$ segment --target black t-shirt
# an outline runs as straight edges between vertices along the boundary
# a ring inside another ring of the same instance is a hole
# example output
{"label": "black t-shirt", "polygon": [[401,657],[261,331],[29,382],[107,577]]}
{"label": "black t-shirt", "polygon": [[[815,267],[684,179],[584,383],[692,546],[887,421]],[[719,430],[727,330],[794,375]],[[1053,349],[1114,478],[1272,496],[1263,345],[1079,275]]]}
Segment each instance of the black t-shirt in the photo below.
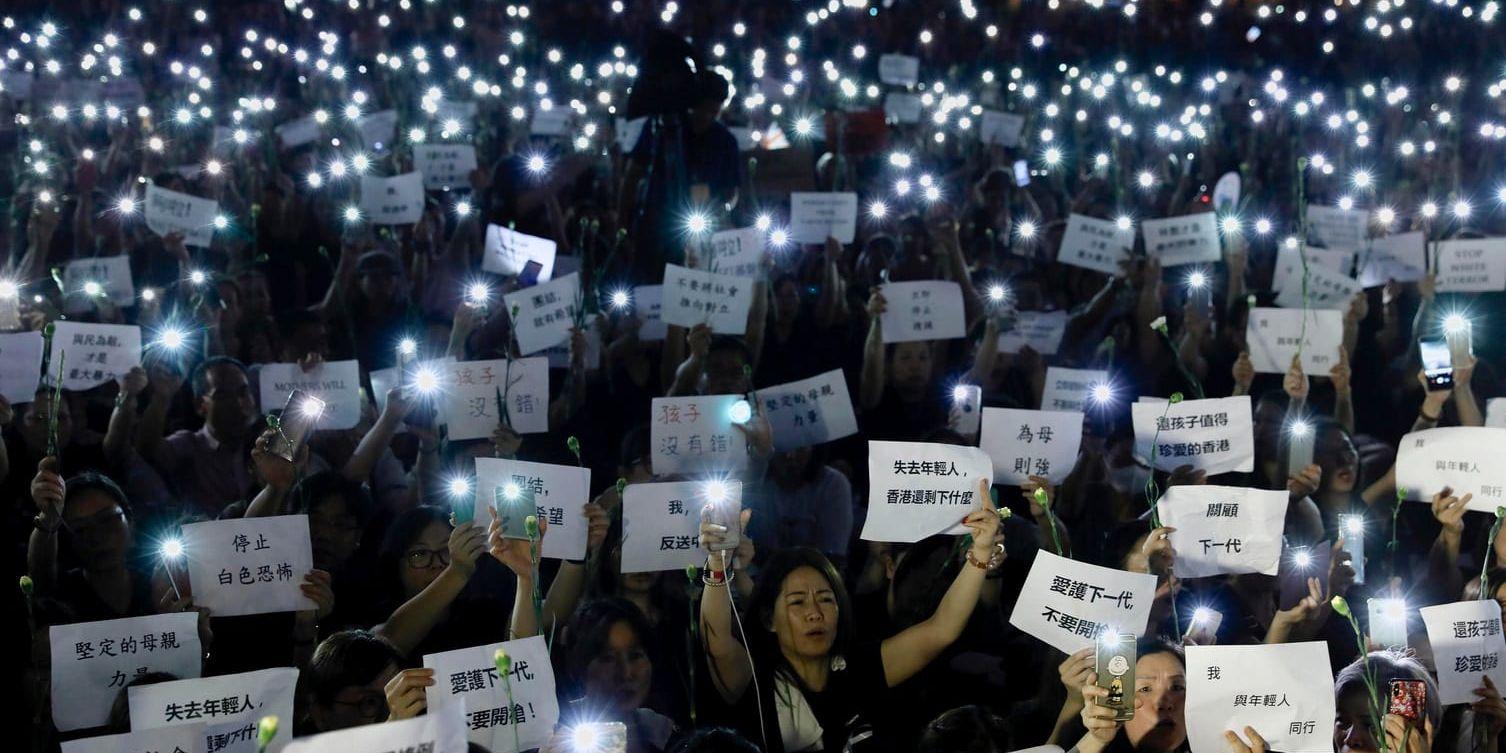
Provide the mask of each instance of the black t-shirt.
{"label": "black t-shirt", "polygon": [[89,582],[83,568],[74,568],[60,573],[54,596],[68,608],[71,622],[85,622],[151,615],[156,612],[152,602],[150,577],[133,570],[131,574],[131,600],[125,612],[118,612],[103,601]]}
{"label": "black t-shirt", "polygon": [[[843,657],[833,656],[833,667],[823,691],[812,691],[792,675],[781,673],[788,682],[777,681],[775,667],[782,663],[777,657],[765,655],[755,658],[756,689],[750,684],[739,704],[742,733],[756,743],[762,742],[765,730],[768,737],[764,750],[768,753],[796,753],[813,748],[787,749],[779,723],[778,704],[788,704],[788,699],[781,699],[781,686],[801,694],[822,730],[821,745],[825,751],[843,751],[852,732],[871,727],[874,703],[878,690],[886,687],[880,642],[855,644]],[[752,713],[755,708],[761,710],[763,723]]]}

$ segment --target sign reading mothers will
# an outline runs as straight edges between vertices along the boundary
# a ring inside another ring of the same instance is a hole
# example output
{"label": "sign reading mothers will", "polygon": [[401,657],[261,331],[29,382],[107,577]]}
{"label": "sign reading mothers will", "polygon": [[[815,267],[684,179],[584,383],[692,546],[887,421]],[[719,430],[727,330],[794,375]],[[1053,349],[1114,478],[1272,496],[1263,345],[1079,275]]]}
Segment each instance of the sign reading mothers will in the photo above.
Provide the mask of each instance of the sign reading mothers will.
{"label": "sign reading mothers will", "polygon": [[740,482],[683,481],[679,482],[632,484],[625,487],[623,495],[623,541],[621,557],[621,572],[683,571],[687,565],[703,565],[707,554],[699,547],[699,533],[702,508],[714,502],[727,509],[741,509],[743,488]]}
{"label": "sign reading mothers will", "polygon": [[518,276],[531,261],[539,265],[538,281],[546,282],[552,279],[557,250],[556,241],[524,234],[493,224],[488,224],[485,235],[482,265],[483,271],[506,276]]}
{"label": "sign reading mothers will", "polygon": [[1135,235],[1133,226],[1128,224],[1123,228],[1116,221],[1099,219],[1080,214],[1070,214],[1056,260],[1064,264],[1088,269],[1111,275],[1120,275],[1123,271],[1119,265],[1128,258],[1133,247]]}
{"label": "sign reading mothers will", "polygon": [[32,402],[41,384],[41,375],[44,346],[44,341],[40,332],[28,332],[0,334],[0,395],[14,405]]}
{"label": "sign reading mothers will", "polygon": [[1403,437],[1399,446],[1396,467],[1397,488],[1405,491],[1407,499],[1425,501],[1447,486],[1457,496],[1472,495],[1467,509],[1494,514],[1498,506],[1506,505],[1506,463],[1501,462],[1501,448],[1506,446],[1506,429],[1490,427],[1445,427],[1410,433]]}
{"label": "sign reading mothers will", "polygon": [[1045,477],[1053,484],[1059,484],[1070,474],[1076,463],[1081,439],[1084,414],[1080,412],[1022,410],[985,407],[982,414],[982,426],[979,446],[992,458],[995,480],[1001,484],[1024,485],[1033,476]]}
{"label": "sign reading mothers will", "polygon": [[759,389],[756,394],[762,414],[771,425],[775,450],[784,451],[825,443],[857,433],[858,427],[844,374],[839,368],[811,378]]}
{"label": "sign reading mothers will", "polygon": [[361,419],[361,392],[358,360],[324,362],[306,371],[297,363],[262,364],[259,373],[261,411],[265,413],[282,408],[293,390],[302,390],[323,400],[325,408],[318,421],[318,429],[346,430],[355,427]]}
{"label": "sign reading mothers will", "polygon": [[424,187],[422,174],[417,171],[386,178],[367,175],[361,176],[360,210],[366,221],[374,225],[404,225],[417,223],[422,215],[424,204]]}
{"label": "sign reading mothers will", "polygon": [[1175,529],[1169,540],[1177,554],[1176,575],[1182,578],[1197,578],[1226,574],[1277,574],[1282,546],[1282,533],[1289,499],[1287,491],[1211,485],[1179,485],[1169,487],[1157,504],[1161,525]]}
{"label": "sign reading mothers will", "polygon": [[[131,729],[135,730],[188,725],[204,725],[206,749],[223,753],[252,753],[257,750],[256,727],[262,717],[273,714],[281,720],[292,719],[298,670],[294,668],[274,668],[236,674],[166,682],[128,688]],[[268,749],[278,751],[292,737],[291,724],[281,724]]]}
{"label": "sign reading mothers will", "polygon": [[790,197],[791,210],[790,231],[790,240],[797,243],[824,244],[828,237],[833,237],[843,244],[852,243],[855,237],[857,220],[857,194],[850,192],[791,192]]}
{"label": "sign reading mothers will", "polygon": [[1146,219],[1142,221],[1142,231],[1148,255],[1159,260],[1164,268],[1186,264],[1218,262],[1221,258],[1221,248],[1215,214],[1208,212],[1160,219]]}
{"label": "sign reading mothers will", "polygon": [[1258,373],[1287,373],[1294,356],[1300,352],[1302,368],[1307,375],[1325,375],[1339,362],[1343,336],[1343,313],[1335,309],[1314,309],[1254,308],[1248,313],[1246,341],[1252,364]]}
{"label": "sign reading mothers will", "polygon": [[887,306],[880,319],[884,343],[960,338],[966,335],[964,308],[960,286],[955,282],[931,280],[925,281],[888,283],[881,287]]}
{"label": "sign reading mothers will", "polygon": [[1055,366],[1048,366],[1041,404],[1041,410],[1072,411],[1083,411],[1091,405],[1091,397],[1095,389],[1109,385],[1108,371],[1104,370],[1076,369]]}
{"label": "sign reading mothers will", "polygon": [[513,360],[498,359],[483,361],[458,362],[451,365],[442,398],[448,429],[448,437],[453,441],[490,438],[499,426],[507,425],[520,434],[548,432],[549,384],[547,358],[533,357]]}
{"label": "sign reading mothers will", "polygon": [[869,483],[868,514],[860,537],[865,540],[912,543],[932,535],[966,532],[961,520],[981,505],[993,505],[990,499],[978,497],[980,479],[992,484],[992,461],[983,450],[973,447],[933,443],[869,441]]}
{"label": "sign reading mothers will", "polygon": [[1506,641],[1503,637],[1500,608],[1494,600],[1475,600],[1425,607],[1419,610],[1427,631],[1438,678],[1439,700],[1444,705],[1475,702],[1480,699],[1473,692],[1484,685],[1483,678],[1488,676],[1497,688],[1506,687]]}
{"label": "sign reading mothers will", "polygon": [[199,616],[195,611],[52,626],[49,630],[51,665],[51,695],[53,722],[62,732],[103,726],[108,720],[112,706],[120,691],[134,679],[150,672],[165,672],[181,677],[197,677],[201,674],[202,649],[197,628]]}
{"label": "sign reading mothers will", "polygon": [[186,245],[206,248],[211,246],[214,229],[214,220],[218,212],[217,202],[162,188],[153,184],[148,184],[145,193],[145,223],[154,233],[163,236],[173,233],[182,233]]}
{"label": "sign reading mothers will", "polygon": [[1246,725],[1258,731],[1271,749],[1289,753],[1332,753],[1335,698],[1327,643],[1315,642],[1262,645],[1186,646],[1187,697],[1186,716],[1191,753],[1227,753],[1229,746],[1223,734],[1230,729],[1242,734]]}
{"label": "sign reading mothers will", "polygon": [[539,520],[547,523],[547,532],[543,540],[541,555],[546,558],[570,560],[585,559],[587,544],[587,523],[582,509],[589,502],[590,468],[495,458],[476,458],[475,463],[476,478],[475,491],[477,503],[494,507],[497,489],[515,483],[519,490],[531,492],[537,509],[536,514]]}
{"label": "sign reading mothers will", "polygon": [[518,310],[514,320],[514,335],[522,355],[529,355],[567,341],[575,324],[576,311],[581,301],[580,275],[572,273],[545,283],[506,294],[503,299],[508,311]]}
{"label": "sign reading mothers will", "polygon": [[475,146],[468,144],[417,144],[412,146],[415,167],[423,176],[426,190],[438,190],[468,186],[470,173],[478,168]]}
{"label": "sign reading mothers will", "polygon": [[[422,666],[434,670],[434,684],[425,690],[429,714],[456,706],[464,709],[468,740],[497,753],[516,753],[540,747],[548,740],[559,718],[559,709],[548,649],[542,635],[528,638],[425,655]],[[505,674],[498,671],[496,658],[499,649],[509,657]]]}
{"label": "sign reading mothers will", "polygon": [[1067,654],[1095,646],[1096,637],[1104,631],[1141,636],[1145,634],[1157,584],[1156,575],[1123,571],[1080,562],[1042,550],[1035,553],[1035,558],[1010,618],[1010,624]]}
{"label": "sign reading mothers will", "polygon": [[745,334],[753,295],[753,281],[740,277],[697,270],[668,263],[665,268],[661,314],[663,321],[667,324],[690,328],[703,323],[709,325],[714,333],[736,335]]}
{"label": "sign reading mothers will", "polygon": [[141,332],[138,326],[83,323],[59,320],[55,322],[52,353],[46,369],[46,383],[51,384],[56,380],[60,363],[63,367],[62,387],[66,390],[83,391],[111,382],[141,363]]}
{"label": "sign reading mothers will", "polygon": [[1246,396],[1183,401],[1179,403],[1159,402],[1137,402],[1131,405],[1136,442],[1135,455],[1144,462],[1154,458],[1154,469],[1170,471],[1185,465],[1212,475],[1234,471],[1247,472],[1253,470],[1254,441],[1250,399]]}
{"label": "sign reading mothers will", "polygon": [[734,425],[734,407],[745,399],[739,395],[714,395],[652,399],[650,422],[652,470],[657,475],[699,473],[714,470],[740,470],[748,465],[747,441],[742,431]]}
{"label": "sign reading mothers will", "polygon": [[376,724],[368,724],[296,739],[283,748],[282,753],[466,753],[468,749],[467,730],[464,704],[453,703],[416,717]]}
{"label": "sign reading mothers will", "polygon": [[289,515],[266,517],[228,519],[182,525],[183,549],[196,606],[210,609],[216,616],[231,616],[317,609],[315,602],[303,594],[300,587],[313,568],[307,515]]}

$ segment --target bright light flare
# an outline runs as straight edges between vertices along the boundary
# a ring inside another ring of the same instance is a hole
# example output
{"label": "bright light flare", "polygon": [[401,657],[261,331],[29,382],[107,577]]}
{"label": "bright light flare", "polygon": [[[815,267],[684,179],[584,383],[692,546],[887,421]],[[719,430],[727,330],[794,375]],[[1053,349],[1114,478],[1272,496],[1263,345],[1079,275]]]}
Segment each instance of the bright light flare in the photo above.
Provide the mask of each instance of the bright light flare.
{"label": "bright light flare", "polygon": [[183,556],[185,552],[185,548],[181,540],[177,539],[170,539],[163,542],[161,546],[161,555],[166,559],[171,560],[175,560]]}
{"label": "bright light flare", "polygon": [[739,400],[731,405],[729,409],[729,419],[732,423],[741,425],[750,421],[753,415],[753,410],[749,401],[745,400]]}

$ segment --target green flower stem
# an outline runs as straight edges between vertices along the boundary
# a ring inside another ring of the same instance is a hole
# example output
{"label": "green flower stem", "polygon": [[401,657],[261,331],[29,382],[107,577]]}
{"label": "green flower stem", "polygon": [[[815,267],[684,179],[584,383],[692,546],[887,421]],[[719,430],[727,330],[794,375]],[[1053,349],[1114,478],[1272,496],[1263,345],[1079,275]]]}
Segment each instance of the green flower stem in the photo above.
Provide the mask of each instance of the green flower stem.
{"label": "green flower stem", "polygon": [[[495,653],[494,661],[498,674],[504,685],[508,706],[505,714],[511,719],[512,708],[516,705],[510,680],[511,659],[505,650],[499,648]],[[513,719],[511,724],[514,740],[514,752],[522,750],[520,741],[517,720]]]}

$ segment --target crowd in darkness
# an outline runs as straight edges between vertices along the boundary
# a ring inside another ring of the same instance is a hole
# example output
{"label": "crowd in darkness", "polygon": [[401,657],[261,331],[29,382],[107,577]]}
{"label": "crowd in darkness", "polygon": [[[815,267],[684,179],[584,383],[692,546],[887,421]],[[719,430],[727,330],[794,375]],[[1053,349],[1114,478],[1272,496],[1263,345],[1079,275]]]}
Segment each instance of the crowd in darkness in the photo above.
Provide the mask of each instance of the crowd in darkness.
{"label": "crowd in darkness", "polygon": [[[59,682],[56,628],[131,617],[196,613],[202,678],[294,666],[298,679],[281,740],[419,717],[448,682],[425,656],[542,636],[560,707],[559,730],[538,746],[564,753],[582,719],[623,724],[625,753],[770,751],[1002,753],[1049,744],[1077,753],[1190,751],[1188,647],[1322,643],[1333,672],[1332,750],[1354,753],[1498,753],[1506,704],[1486,670],[1473,702],[1444,705],[1421,607],[1506,598],[1506,538],[1481,493],[1401,476],[1403,437],[1439,427],[1479,427],[1487,491],[1506,467],[1506,253],[1506,47],[1495,0],[1288,1],[1098,0],[669,0],[349,0],[8,1],[0,11],[0,250],[0,388],[30,366],[15,333],[43,333],[49,369],[69,325],[138,326],[143,353],[88,385],[35,373],[35,388],[0,396],[4,658],[21,691],[3,712],[16,749],[42,753],[133,729],[129,690],[185,678],[156,668],[122,680],[103,725],[58,724],[60,707],[89,695]],[[979,484],[949,530],[910,541],[872,540],[875,441],[977,447],[979,407],[1042,410],[1049,368],[1097,369],[1071,473]],[[1154,600],[1135,644],[1130,719],[1117,719],[1095,647],[1065,654],[1010,619],[1043,553],[1155,578]],[[1323,554],[1297,599],[1284,600],[1278,575],[1243,572],[1190,577],[1152,503],[1178,486],[1272,489],[1287,504],[1277,549]],[[304,515],[312,568],[294,574],[307,609],[227,615],[198,603],[178,543],[194,523]],[[429,388],[412,380],[423,364],[541,357],[508,294],[576,273],[571,329],[554,344],[533,431],[497,390],[490,436],[458,440]],[[757,228],[746,326],[669,325],[634,298],[674,266],[707,269],[712,232]],[[1135,402],[1225,397],[1250,401],[1249,470],[1220,472],[1145,455]],[[701,509],[695,568],[624,573],[633,487],[671,481],[741,485],[741,512]],[[656,398],[745,396],[753,413],[729,428],[748,461],[736,468],[665,474],[652,427]],[[557,515],[530,517],[522,537],[477,489],[486,458],[589,468],[589,488]],[[275,363],[309,373],[356,361],[361,413],[351,428],[318,427],[289,453],[282,394],[264,398]],[[1336,311],[1338,349],[1327,370],[1263,368],[1247,333],[1252,312],[1274,307]],[[851,400],[856,432],[813,443],[781,435],[758,391],[836,371]],[[477,167],[423,193],[411,222],[379,223],[361,189],[365,179],[413,173],[422,144],[473,146]],[[906,341],[887,331],[894,283],[954,282],[963,336]],[[1189,215],[1216,217],[1215,259],[1175,267],[1145,247],[1142,222]],[[856,193],[854,237],[792,240],[791,192]],[[1106,269],[1066,263],[1058,256],[1074,216],[1111,220],[1134,237]],[[216,202],[213,226],[156,232],[145,193],[162,189]],[[1365,644],[1367,599],[1404,598],[1406,647]],[[1450,317],[1468,317],[1473,346],[1451,349],[1451,381],[1425,374],[1419,341],[1441,340]],[[547,265],[498,270],[491,261],[503,231],[553,242]],[[1463,239],[1485,248],[1483,287],[1451,281],[1442,250]],[[1281,732],[1235,720],[1217,753],[1262,753]],[[1366,270],[1377,247],[1417,232],[1418,265]],[[1052,315],[1065,322],[1050,348],[1018,346],[1015,329]],[[538,556],[553,529],[585,532],[583,557]],[[1411,718],[1377,698],[1398,679],[1424,688]],[[984,141],[986,111],[1019,114],[1019,135]],[[1358,238],[1324,237],[1314,214],[1361,218]],[[883,81],[884,54],[914,58],[914,82]],[[1311,459],[1293,463],[1293,422],[1311,431]],[[94,262],[124,258],[107,280],[74,275]],[[1353,286],[1334,301],[1316,281],[1336,277]],[[470,748],[513,753],[502,734]],[[912,118],[889,95],[914,95]]]}

